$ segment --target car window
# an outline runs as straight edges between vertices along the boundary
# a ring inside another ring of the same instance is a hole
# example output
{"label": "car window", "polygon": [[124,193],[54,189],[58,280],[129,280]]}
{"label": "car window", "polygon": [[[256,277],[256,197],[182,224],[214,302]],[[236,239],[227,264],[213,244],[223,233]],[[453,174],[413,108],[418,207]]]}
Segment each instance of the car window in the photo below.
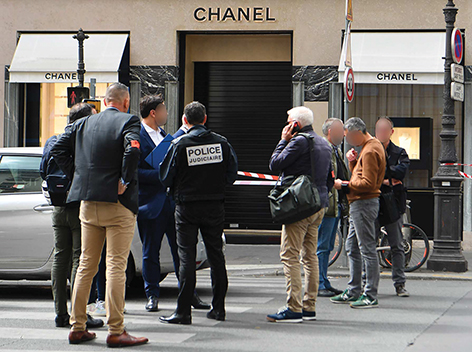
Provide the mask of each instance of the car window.
{"label": "car window", "polygon": [[41,192],[41,186],[42,180],[39,172],[41,157],[39,156],[14,156],[4,155],[0,157],[0,193],[10,193]]}

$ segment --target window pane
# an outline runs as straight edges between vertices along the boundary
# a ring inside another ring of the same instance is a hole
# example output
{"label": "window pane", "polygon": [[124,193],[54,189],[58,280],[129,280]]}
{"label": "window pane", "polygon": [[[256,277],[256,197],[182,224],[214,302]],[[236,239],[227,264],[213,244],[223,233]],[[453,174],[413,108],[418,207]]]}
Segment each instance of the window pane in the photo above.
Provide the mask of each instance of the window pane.
{"label": "window pane", "polygon": [[[408,187],[427,188],[431,177],[436,173],[439,164],[438,162],[440,151],[440,139],[439,134],[442,128],[443,98],[443,85],[414,85],[392,84],[356,84],[355,100],[349,104],[349,117],[356,116],[361,117],[366,123],[368,130],[372,133],[374,132],[375,124],[379,116],[384,116],[404,118],[415,118],[426,117],[431,118],[433,122],[432,141],[432,153],[433,167],[429,174],[416,170],[410,170],[410,175],[406,181]],[[455,106],[456,125],[455,128],[459,133],[456,139],[456,148],[458,160],[462,160],[462,123],[463,112],[461,103],[456,101]],[[411,159],[415,159],[414,152]],[[397,138],[401,137],[397,134]]]}
{"label": "window pane", "polygon": [[[48,138],[54,135],[60,134],[64,132],[64,129],[68,122],[68,115],[70,110],[67,106],[67,87],[75,86],[78,84],[68,83],[41,83],[41,110],[40,119],[41,123],[40,142],[40,146],[44,146]],[[105,110],[104,102],[105,94],[107,87],[112,83],[96,83],[96,99],[101,100],[101,109]],[[85,86],[90,87],[90,83],[86,83]]]}
{"label": "window pane", "polygon": [[42,180],[39,172],[41,157],[31,156],[3,156],[0,160],[0,193],[37,192],[41,192],[41,186]]}

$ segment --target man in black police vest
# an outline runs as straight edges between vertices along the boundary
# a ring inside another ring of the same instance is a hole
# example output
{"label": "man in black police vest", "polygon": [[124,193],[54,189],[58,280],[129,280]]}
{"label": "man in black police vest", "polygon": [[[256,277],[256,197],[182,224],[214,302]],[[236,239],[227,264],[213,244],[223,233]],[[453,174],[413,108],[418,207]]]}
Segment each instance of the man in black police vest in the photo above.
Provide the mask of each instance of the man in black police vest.
{"label": "man in black police vest", "polygon": [[237,157],[232,147],[225,138],[211,131],[204,126],[207,120],[205,105],[198,102],[192,102],[185,107],[183,120],[190,128],[187,134],[173,140],[171,146],[160,167],[160,178],[165,187],[170,187],[176,204],[175,216],[176,220],[177,241],[180,260],[180,268],[179,272],[180,288],[176,310],[170,317],[160,317],[161,322],[175,324],[191,324],[191,304],[196,282],[196,250],[198,231],[200,229],[206,249],[211,271],[213,297],[212,304],[212,309],[207,315],[208,319],[225,320],[225,299],[228,283],[223,246],[222,234],[224,225],[224,208],[225,186],[234,182],[237,176]]}

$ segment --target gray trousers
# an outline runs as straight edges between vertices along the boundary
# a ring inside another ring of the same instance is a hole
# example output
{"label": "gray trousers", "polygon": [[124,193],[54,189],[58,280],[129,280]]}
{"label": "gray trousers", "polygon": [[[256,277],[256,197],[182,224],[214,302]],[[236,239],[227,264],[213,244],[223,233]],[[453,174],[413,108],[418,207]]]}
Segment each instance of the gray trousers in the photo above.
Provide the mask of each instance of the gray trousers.
{"label": "gray trousers", "polygon": [[346,242],[346,249],[349,261],[350,273],[350,280],[348,284],[348,288],[350,295],[357,297],[361,294],[362,284],[362,273],[363,263],[365,264],[366,282],[364,293],[375,300],[377,296],[380,274],[379,262],[376,247],[377,243],[376,238],[376,220],[378,216],[379,202],[378,198],[363,200],[357,200],[350,204],[349,232]]}
{"label": "gray trousers", "polygon": [[[405,255],[403,243],[403,236],[402,232],[403,220],[403,216],[401,216],[399,220],[391,224],[384,226],[387,233],[388,243],[391,248],[392,262],[392,278],[395,287],[400,285],[404,285],[406,281],[406,277],[404,271],[405,259]],[[378,231],[380,231],[380,227],[378,227]]]}
{"label": "gray trousers", "polygon": [[51,272],[52,286],[52,290],[56,315],[63,315],[68,313],[67,304],[68,295],[67,294],[67,280],[70,274],[71,290],[72,290],[81,252],[81,226],[79,218],[79,207],[59,207],[55,206],[52,215],[52,222],[55,240],[52,268]]}

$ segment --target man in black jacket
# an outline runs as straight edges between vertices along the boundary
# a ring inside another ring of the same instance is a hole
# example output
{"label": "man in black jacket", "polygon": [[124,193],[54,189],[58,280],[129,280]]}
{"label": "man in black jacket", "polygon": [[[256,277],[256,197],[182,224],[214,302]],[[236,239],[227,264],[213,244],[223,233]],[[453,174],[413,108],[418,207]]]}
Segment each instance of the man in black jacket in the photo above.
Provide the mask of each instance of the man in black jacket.
{"label": "man in black jacket", "polygon": [[[376,124],[375,131],[376,138],[384,145],[388,158],[387,168],[381,189],[389,187],[389,175],[391,178],[394,191],[397,195],[406,192],[403,183],[408,171],[410,165],[410,161],[406,150],[396,145],[390,140],[394,132],[394,124],[390,118],[385,116],[379,118]],[[395,222],[385,226],[392,255],[392,277],[397,295],[401,297],[408,297],[409,293],[405,288],[406,277],[404,271],[405,258],[402,229],[403,223],[403,215]],[[401,213],[404,213],[406,197],[398,197],[398,201]]]}
{"label": "man in black jacket", "polygon": [[224,226],[224,201],[226,185],[234,182],[237,176],[237,156],[226,138],[211,131],[204,126],[207,119],[205,106],[198,102],[192,102],[184,108],[184,121],[190,128],[187,134],[173,140],[171,146],[160,167],[160,178],[165,187],[170,187],[176,204],[175,217],[176,221],[177,241],[180,260],[180,268],[179,272],[180,288],[176,311],[170,317],[160,317],[161,322],[173,324],[191,324],[191,304],[196,282],[196,248],[199,228],[200,229],[206,249],[211,270],[213,296],[212,309],[207,315],[208,319],[225,320],[225,299],[228,283],[223,246],[222,234]]}
{"label": "man in black jacket", "polygon": [[94,339],[96,335],[87,331],[85,324],[86,320],[86,307],[93,278],[97,272],[105,239],[107,243],[106,279],[106,304],[108,329],[107,346],[112,347],[139,345],[147,342],[147,338],[136,338],[128,335],[124,328],[124,301],[126,277],[125,272],[131,244],[133,238],[138,208],[138,183],[137,170],[140,154],[140,121],[138,117],[127,113],[130,99],[127,87],[120,83],[113,83],[107,90],[105,99],[106,111],[78,120],[64,133],[51,150],[52,155],[65,174],[73,180],[67,201],[81,201],[80,216],[82,231],[82,252],[72,296],[71,331],[69,335],[69,343],[76,344]]}
{"label": "man in black jacket", "polygon": [[[308,108],[301,106],[288,111],[287,126],[283,129],[280,141],[276,147],[271,157],[269,167],[271,171],[282,172],[282,184],[286,176],[312,175],[314,183],[318,189],[321,202],[321,210],[297,222],[283,225],[282,232],[280,254],[281,260],[284,265],[284,272],[286,279],[287,307],[274,314],[267,315],[267,320],[271,322],[279,322],[298,323],[304,320],[316,320],[316,304],[319,282],[319,270],[317,253],[318,230],[328,205],[328,192],[332,189],[334,182],[331,160],[331,148],[326,141],[313,131],[313,112]],[[302,300],[302,281],[300,267],[300,257],[304,267],[306,281],[304,294]],[[302,135],[300,133],[308,134],[313,138],[313,142]],[[313,147],[313,157],[309,151]],[[314,176],[312,172],[312,163],[314,167]]]}

